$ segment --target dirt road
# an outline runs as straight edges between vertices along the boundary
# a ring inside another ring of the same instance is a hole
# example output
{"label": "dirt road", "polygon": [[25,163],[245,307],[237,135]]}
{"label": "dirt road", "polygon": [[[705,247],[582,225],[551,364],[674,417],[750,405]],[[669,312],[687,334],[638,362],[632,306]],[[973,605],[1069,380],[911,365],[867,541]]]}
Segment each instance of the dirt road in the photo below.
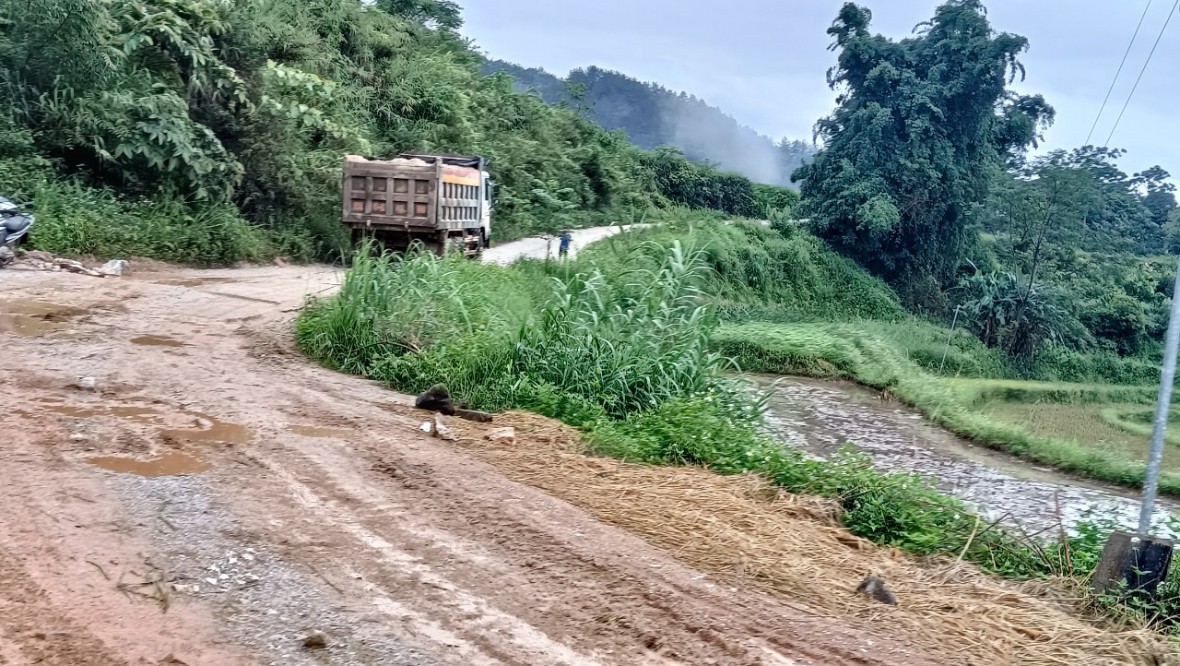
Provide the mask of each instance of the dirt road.
{"label": "dirt road", "polygon": [[[501,264],[509,264],[521,258],[543,259],[547,257],[557,257],[559,241],[556,236],[551,238],[539,237],[532,237],[493,246],[484,252],[483,261]],[[625,225],[621,227],[598,227],[574,230],[571,233],[571,242],[569,253],[571,258],[587,245],[607,238],[622,231],[649,226],[645,224]]]}
{"label": "dirt road", "polygon": [[[327,371],[304,360],[292,346],[292,320],[305,295],[330,291],[340,275],[328,268],[285,267],[195,271],[141,266],[132,277],[100,279],[68,274],[6,271],[0,310],[0,380],[5,399],[0,453],[0,613],[0,664],[759,664],[939,664],[916,647],[754,588],[733,586],[534,487],[511,481],[466,447],[426,437],[409,399],[368,381]],[[327,648],[303,647],[311,632],[324,632]]]}

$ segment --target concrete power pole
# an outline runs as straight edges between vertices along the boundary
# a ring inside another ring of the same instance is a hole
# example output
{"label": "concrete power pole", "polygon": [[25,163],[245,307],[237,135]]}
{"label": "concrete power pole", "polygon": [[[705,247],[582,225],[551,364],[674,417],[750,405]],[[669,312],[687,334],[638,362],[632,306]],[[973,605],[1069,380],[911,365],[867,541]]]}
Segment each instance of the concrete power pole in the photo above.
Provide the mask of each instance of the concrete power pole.
{"label": "concrete power pole", "polygon": [[1177,274],[1174,288],[1160,376],[1160,384],[1147,463],[1138,528],[1135,535],[1124,532],[1113,532],[1105,545],[1101,559],[1092,576],[1093,585],[1100,593],[1128,592],[1134,595],[1151,596],[1160,583],[1167,579],[1173,552],[1173,544],[1170,540],[1153,538],[1150,533],[1162,464],[1171,398],[1180,346],[1180,261],[1178,261]]}

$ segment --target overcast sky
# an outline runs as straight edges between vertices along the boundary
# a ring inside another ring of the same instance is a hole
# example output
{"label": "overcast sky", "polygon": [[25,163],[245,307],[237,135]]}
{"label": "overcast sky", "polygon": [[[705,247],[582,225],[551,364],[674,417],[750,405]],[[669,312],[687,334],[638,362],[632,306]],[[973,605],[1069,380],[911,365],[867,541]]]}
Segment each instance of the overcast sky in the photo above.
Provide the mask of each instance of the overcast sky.
{"label": "overcast sky", "polygon": [[[825,73],[835,60],[826,31],[843,1],[837,0],[481,0],[461,0],[466,23],[464,31],[486,55],[563,74],[574,68],[594,65],[697,95],[761,132],[776,138],[810,138],[814,120],[832,110],[834,95],[825,84]],[[1032,46],[1022,59],[1029,75],[1019,90],[1042,93],[1057,110],[1057,123],[1045,134],[1048,148],[1072,148],[1084,143],[1147,0],[990,0],[987,4],[993,28],[1026,36]],[[1129,150],[1122,164],[1130,172],[1158,164],[1180,177],[1180,81],[1175,64],[1180,61],[1180,18],[1172,20],[1110,144]],[[1170,0],[1154,0],[1121,76],[1090,143],[1103,144],[1174,2]],[[916,24],[931,17],[939,2],[926,0],[863,0],[873,11],[873,30],[895,37],[909,34]]]}

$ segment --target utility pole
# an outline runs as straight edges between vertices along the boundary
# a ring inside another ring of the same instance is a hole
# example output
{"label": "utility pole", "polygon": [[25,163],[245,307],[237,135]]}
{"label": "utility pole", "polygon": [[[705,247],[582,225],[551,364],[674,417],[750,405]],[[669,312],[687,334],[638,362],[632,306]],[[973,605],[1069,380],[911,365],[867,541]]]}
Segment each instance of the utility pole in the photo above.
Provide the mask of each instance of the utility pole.
{"label": "utility pole", "polygon": [[1165,443],[1165,438],[1177,363],[1177,353],[1180,348],[1180,261],[1179,259],[1161,368],[1159,390],[1147,463],[1138,528],[1134,535],[1122,531],[1112,533],[1106,543],[1100,560],[1092,576],[1092,585],[1101,593],[1129,592],[1133,595],[1152,597],[1161,582],[1167,579],[1173,553],[1173,544],[1171,540],[1154,538],[1150,535]]}
{"label": "utility pole", "polygon": [[960,305],[955,308],[953,321],[949,332],[940,364],[939,372],[940,376],[943,372],[945,366],[945,362],[949,351],[949,347],[957,322],[962,306]]}
{"label": "utility pole", "polygon": [[1174,287],[1164,354],[1161,370],[1161,381],[1154,418],[1151,442],[1147,463],[1146,474],[1138,530],[1139,537],[1144,538],[1149,535],[1161,468],[1173,386],[1175,378],[1177,359],[1177,353],[1180,348],[1180,262],[1178,262],[1176,281]]}

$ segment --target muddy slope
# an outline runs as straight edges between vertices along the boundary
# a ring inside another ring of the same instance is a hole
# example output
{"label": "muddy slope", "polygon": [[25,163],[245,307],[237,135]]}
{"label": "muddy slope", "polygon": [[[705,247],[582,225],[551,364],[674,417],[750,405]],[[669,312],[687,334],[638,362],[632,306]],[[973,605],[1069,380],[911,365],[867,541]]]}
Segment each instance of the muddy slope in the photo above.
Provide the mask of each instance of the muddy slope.
{"label": "muddy slope", "polygon": [[[290,321],[305,295],[330,292],[340,275],[328,269],[291,267],[198,272],[167,269],[114,280],[41,273],[5,274],[7,300],[0,301],[0,381],[5,393],[4,444],[0,449],[0,501],[7,508],[0,531],[0,664],[940,664],[916,648],[756,590],[722,585],[636,537],[530,486],[512,482],[466,450],[422,435],[408,399],[366,381],[309,365],[291,346]],[[303,639],[317,630],[327,636],[324,648],[304,648]]]}

